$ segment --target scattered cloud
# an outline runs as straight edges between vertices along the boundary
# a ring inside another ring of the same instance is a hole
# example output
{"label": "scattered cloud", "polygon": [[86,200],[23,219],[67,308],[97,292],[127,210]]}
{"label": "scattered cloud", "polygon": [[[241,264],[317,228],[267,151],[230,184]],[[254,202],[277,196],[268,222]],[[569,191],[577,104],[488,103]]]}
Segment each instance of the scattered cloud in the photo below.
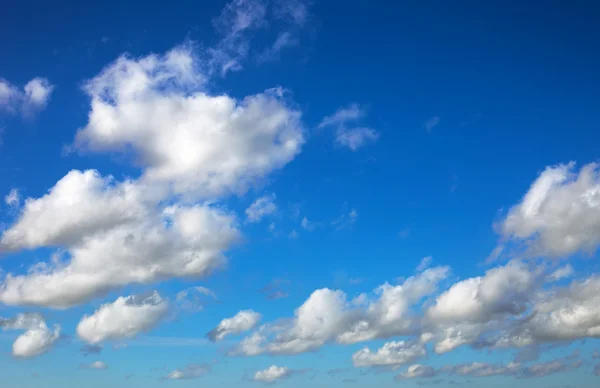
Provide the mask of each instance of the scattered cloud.
{"label": "scattered cloud", "polygon": [[210,372],[211,368],[209,364],[189,364],[183,368],[174,370],[164,377],[163,376],[163,380],[186,380],[195,379],[201,377]]}
{"label": "scattered cloud", "polygon": [[10,207],[15,208],[19,207],[21,201],[21,197],[19,192],[18,189],[11,189],[9,193],[9,194],[6,195],[4,199],[6,205]]}
{"label": "scattered cloud", "polygon": [[299,237],[299,233],[295,230],[291,230],[293,231],[289,233],[288,238],[293,239],[297,239]]}
{"label": "scattered cloud", "polygon": [[131,338],[142,332],[146,332],[155,327],[168,312],[169,305],[167,300],[161,298],[155,290],[151,295],[140,295],[124,297],[120,297],[112,303],[108,303],[103,305],[91,315],[87,315],[82,318],[77,327],[77,335],[82,339],[92,344],[96,344],[108,340],[119,340]]}
{"label": "scattered cloud", "polygon": [[340,216],[332,221],[331,223],[336,229],[340,230],[348,227],[352,225],[356,222],[358,216],[358,212],[353,208],[347,213]]}
{"label": "scattered cloud", "polygon": [[420,262],[416,269],[417,272],[421,272],[426,269],[431,265],[433,259],[432,256],[425,256]]}
{"label": "scattered cloud", "polygon": [[408,238],[410,234],[410,229],[408,228],[403,228],[398,234],[399,237],[404,240]]}
{"label": "scattered cloud", "polygon": [[272,214],[277,211],[277,207],[275,203],[276,198],[275,194],[271,194],[259,198],[250,205],[245,211],[248,221],[254,223],[261,221],[264,217]]}
{"label": "scattered cloud", "polygon": [[90,364],[85,364],[80,367],[83,369],[90,369],[103,370],[108,369],[108,368],[107,364],[101,361],[96,361]]}
{"label": "scattered cloud", "polygon": [[262,318],[262,315],[251,310],[242,310],[233,317],[222,320],[214,329],[207,334],[208,338],[212,341],[219,341],[225,338],[226,336],[234,334],[239,334],[253,329],[259,322]]}
{"label": "scattered cloud", "polygon": [[179,292],[176,296],[176,303],[179,309],[186,312],[191,313],[202,311],[205,305],[211,301],[218,301],[216,294],[208,288],[200,286],[195,286]]}
{"label": "scattered cloud", "polygon": [[433,116],[424,122],[423,127],[424,128],[426,132],[431,133],[433,129],[439,125],[440,123],[440,118],[437,116]]}
{"label": "scattered cloud", "polygon": [[20,112],[23,116],[28,117],[42,110],[46,107],[52,93],[54,86],[45,78],[36,77],[29,81],[21,90],[6,80],[0,78],[0,111],[4,111],[13,114]]}
{"label": "scattered cloud", "polygon": [[370,143],[377,141],[379,137],[379,133],[373,129],[368,127],[348,127],[347,123],[351,121],[355,121],[365,116],[364,110],[357,104],[353,104],[345,108],[341,108],[332,115],[325,117],[318,126],[318,128],[332,127],[336,127],[335,138],[336,144],[346,147],[354,151]]}

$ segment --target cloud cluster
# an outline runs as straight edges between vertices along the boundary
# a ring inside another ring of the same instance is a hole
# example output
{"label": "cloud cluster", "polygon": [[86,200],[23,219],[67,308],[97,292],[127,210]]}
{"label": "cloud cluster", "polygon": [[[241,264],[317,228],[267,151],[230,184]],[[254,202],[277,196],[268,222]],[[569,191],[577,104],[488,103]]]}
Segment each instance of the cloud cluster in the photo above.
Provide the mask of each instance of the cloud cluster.
{"label": "cloud cluster", "polygon": [[275,323],[264,325],[239,343],[237,347],[231,351],[231,355],[244,355],[251,356],[265,353],[276,354],[295,354],[318,349],[326,343],[335,342],[342,344],[349,344],[398,335],[416,334],[419,330],[419,319],[414,309],[423,299],[436,291],[439,283],[448,276],[448,267],[434,267],[407,279],[401,284],[394,286],[386,283],[377,288],[372,295],[363,294],[352,300],[348,300],[347,296],[342,290],[321,289],[314,291],[306,301],[295,311],[294,318]]}
{"label": "cloud cluster", "polygon": [[275,201],[276,198],[275,193],[271,195],[265,195],[255,200],[245,211],[248,221],[254,223],[258,222],[265,217],[276,212],[277,208]]}
{"label": "cloud cluster", "polygon": [[88,123],[77,134],[73,149],[88,152],[128,152],[142,169],[140,178],[118,181],[93,170],[68,172],[44,197],[27,199],[16,222],[1,234],[0,251],[15,251],[45,247],[58,247],[66,253],[66,257],[34,265],[27,274],[18,275],[8,274],[0,288],[0,301],[7,304],[64,308],[86,302],[111,290],[133,283],[151,283],[176,277],[204,277],[227,262],[224,254],[239,238],[236,218],[215,202],[229,195],[242,193],[257,181],[292,160],[300,151],[304,138],[299,112],[288,107],[282,89],[275,89],[247,97],[240,101],[225,95],[212,96],[202,90],[203,78],[192,46],[178,46],[163,55],[152,55],[136,59],[122,56],[85,84],[84,88],[91,101]]}

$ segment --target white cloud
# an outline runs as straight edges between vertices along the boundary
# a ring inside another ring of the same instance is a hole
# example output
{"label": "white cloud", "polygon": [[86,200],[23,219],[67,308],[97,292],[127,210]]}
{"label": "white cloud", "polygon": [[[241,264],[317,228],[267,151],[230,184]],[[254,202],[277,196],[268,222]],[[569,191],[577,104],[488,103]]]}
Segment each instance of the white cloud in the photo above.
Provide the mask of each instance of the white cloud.
{"label": "white cloud", "polygon": [[425,256],[420,262],[416,269],[417,272],[420,272],[426,269],[430,266],[433,259],[432,256]]}
{"label": "white cloud", "polygon": [[254,374],[253,381],[261,382],[269,384],[273,383],[283,378],[289,377],[291,370],[286,367],[280,367],[273,365],[268,368],[264,370],[258,371]]}
{"label": "white cloud", "polygon": [[340,109],[332,115],[325,117],[318,126],[318,128],[332,127],[336,127],[335,137],[335,141],[338,145],[347,147],[354,151],[367,144],[375,142],[379,137],[379,133],[372,128],[364,127],[348,127],[347,122],[356,120],[365,116],[364,110],[357,104],[353,104],[345,108]]}
{"label": "white cloud", "polygon": [[33,114],[45,108],[49,100],[54,87],[46,78],[36,77],[29,81],[24,87],[22,91],[11,83],[5,80],[0,78],[0,109],[10,113],[15,113],[19,111],[26,116]]}
{"label": "white cloud", "polygon": [[357,104],[352,104],[345,108],[341,108],[332,115],[324,117],[321,122],[318,126],[318,128],[324,128],[330,126],[335,126],[346,123],[347,121],[351,121],[356,120],[364,116],[366,114],[361,107]]}
{"label": "white cloud", "polygon": [[307,217],[303,217],[302,221],[301,222],[301,226],[304,230],[311,231],[315,229],[315,223],[309,221]]}
{"label": "white cloud", "polygon": [[574,271],[573,267],[569,264],[566,265],[557,269],[552,273],[548,276],[548,280],[551,281],[558,281],[573,276],[574,272]]}
{"label": "white cloud", "polygon": [[142,332],[146,332],[155,327],[166,314],[169,306],[167,301],[161,298],[156,291],[148,296],[136,296],[120,297],[112,303],[102,305],[94,314],[84,316],[79,323],[77,327],[77,335],[82,339],[90,343],[99,343],[108,340],[119,340],[131,338]]}
{"label": "white cloud", "polygon": [[254,201],[245,211],[247,218],[249,222],[258,222],[266,216],[273,214],[277,211],[277,207],[275,203],[275,194],[263,196]]}
{"label": "white cloud", "polygon": [[376,141],[379,137],[379,133],[372,128],[364,127],[359,127],[355,128],[347,129],[345,128],[336,130],[336,143],[341,146],[344,146],[351,149],[353,151],[355,151],[363,146]]}
{"label": "white cloud", "polygon": [[192,313],[198,312],[202,310],[207,302],[205,297],[209,297],[211,300],[218,301],[216,294],[208,288],[200,286],[196,286],[179,292],[176,296],[176,301],[179,308],[184,311]]}
{"label": "white cloud", "polygon": [[411,343],[404,341],[393,342],[393,341],[384,344],[381,348],[374,352],[367,347],[353,354],[352,360],[355,367],[388,366],[397,366],[416,361],[426,355],[426,350],[423,344],[415,343]]}
{"label": "white cloud", "polygon": [[353,208],[347,214],[343,214],[338,217],[339,218],[334,219],[331,223],[336,229],[340,230],[345,228],[355,223],[357,219],[358,215],[357,210]]}
{"label": "white cloud", "polygon": [[401,373],[395,377],[397,379],[401,379],[422,378],[428,378],[433,377],[437,374],[434,368],[430,366],[416,364],[408,367],[406,371]]}
{"label": "white cloud", "polygon": [[[240,237],[234,226],[234,217],[215,208],[204,205],[185,207],[174,206],[163,209],[134,210],[140,207],[128,207],[129,194],[120,197],[121,190],[115,190],[116,198],[108,191],[110,198],[99,202],[78,201],[77,192],[58,196],[56,202],[61,205],[46,208],[42,205],[55,202],[44,197],[38,202],[28,200],[21,218],[13,228],[5,231],[2,242],[11,248],[70,243],[68,251],[71,260],[67,262],[39,263],[30,269],[29,273],[22,275],[7,275],[0,289],[0,301],[7,304],[37,305],[64,308],[82,303],[113,289],[132,283],[149,283],[174,277],[203,277],[224,264],[226,260],[222,252]],[[68,202],[75,204],[69,208]],[[100,207],[101,202],[108,206]]]}
{"label": "white cloud", "polygon": [[242,310],[233,317],[222,320],[212,331],[207,334],[208,338],[212,341],[219,341],[231,334],[239,334],[246,331],[252,330],[258,324],[262,317],[262,315],[252,310]]}
{"label": "white cloud", "polygon": [[289,31],[282,31],[278,36],[272,45],[272,46],[266,49],[257,57],[257,62],[261,63],[278,59],[280,55],[281,50],[287,47],[291,47],[300,43]]}
{"label": "white cloud", "polygon": [[583,166],[577,174],[574,162],[546,168],[534,182],[520,203],[512,207],[499,226],[500,233],[504,239],[508,239],[525,244],[529,254],[563,258],[579,251],[594,253],[600,243],[600,182],[598,165],[594,163]]}
{"label": "white cloud", "polygon": [[435,127],[439,125],[440,121],[440,119],[438,116],[434,116],[425,121],[424,125],[423,123],[423,128],[424,128],[426,132],[430,133]]}
{"label": "white cloud", "polygon": [[164,379],[167,380],[185,380],[198,378],[208,373],[211,369],[210,365],[204,364],[188,364],[187,366],[181,369],[177,369],[169,373]]}
{"label": "white cloud", "polygon": [[101,361],[96,361],[90,364],[84,365],[82,365],[83,370],[84,369],[92,369],[103,370],[108,369],[108,368],[107,364]]}
{"label": "white cloud", "polygon": [[343,344],[348,344],[397,335],[412,335],[416,330],[417,317],[412,314],[411,308],[424,297],[434,292],[437,288],[437,284],[447,276],[448,267],[436,267],[408,279],[404,283],[396,286],[385,284],[377,288],[372,299],[365,295],[353,301],[348,301],[345,292],[325,288],[314,291],[310,296],[295,312],[293,319],[281,321],[282,323],[265,325],[245,339],[230,353],[240,355],[256,355],[264,353],[279,354],[295,354],[318,349],[326,343],[332,341]]}
{"label": "white cloud", "polygon": [[4,318],[0,317],[0,326],[5,330],[26,330],[13,342],[12,351],[13,356],[21,358],[31,358],[40,355],[49,351],[54,344],[60,338],[60,326],[55,325],[52,331],[47,326],[42,316],[38,313],[20,313],[14,318]]}
{"label": "white cloud", "polygon": [[31,113],[36,110],[40,110],[45,108],[47,104],[54,87],[47,79],[38,77],[29,81],[24,87],[24,103],[23,108],[27,114]]}
{"label": "white cloud", "polygon": [[20,91],[13,85],[9,82],[1,78],[0,79],[0,109],[9,112],[14,112],[17,108],[19,104],[22,97]]}
{"label": "white cloud", "polygon": [[463,364],[455,366],[451,369],[452,372],[463,376],[486,377],[501,375],[515,375],[520,372],[522,368],[520,364],[514,363],[510,363],[506,365],[498,364],[500,365],[478,362],[474,362],[469,364]]}
{"label": "white cloud", "polygon": [[298,154],[304,141],[303,131],[300,121],[300,112],[290,109],[283,100],[283,90],[277,88],[247,97],[240,101],[225,95],[211,96],[201,90],[203,75],[198,71],[195,57],[190,47],[180,45],[162,56],[152,55],[136,60],[123,56],[85,84],[85,89],[92,101],[88,124],[77,133],[75,146],[80,149],[109,152],[131,150],[137,155],[140,164],[145,168],[143,181],[170,184],[175,193],[188,198],[209,198],[229,193],[243,193],[253,182],[282,167]]}
{"label": "white cloud", "polygon": [[19,191],[14,188],[10,190],[9,194],[6,195],[4,199],[6,204],[7,205],[11,207],[17,207],[20,205],[21,197]]}

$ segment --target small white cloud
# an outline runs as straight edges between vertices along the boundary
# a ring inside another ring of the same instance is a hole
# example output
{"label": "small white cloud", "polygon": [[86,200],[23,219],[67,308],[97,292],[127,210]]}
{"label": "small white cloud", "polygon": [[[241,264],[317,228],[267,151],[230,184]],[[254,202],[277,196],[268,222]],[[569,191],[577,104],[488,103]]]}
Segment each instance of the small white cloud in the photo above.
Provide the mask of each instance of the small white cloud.
{"label": "small white cloud", "polygon": [[434,128],[439,125],[440,121],[440,119],[438,116],[434,116],[425,121],[425,122],[423,125],[424,128],[426,132],[431,133]]}
{"label": "small white cloud", "polygon": [[210,365],[204,364],[188,364],[187,366],[181,369],[177,369],[172,371],[165,377],[162,379],[169,380],[185,380],[198,378],[208,373],[211,369]]}
{"label": "small white cloud", "polygon": [[336,229],[340,230],[350,226],[356,222],[358,215],[358,214],[355,208],[351,209],[349,213],[345,214],[343,214],[337,218],[332,221],[331,223]]}
{"label": "small white cloud", "polygon": [[421,272],[426,269],[430,266],[433,259],[432,256],[427,256],[423,258],[419,264],[416,269],[417,272]]}
{"label": "small white cloud", "polygon": [[12,347],[12,352],[13,356],[21,358],[31,358],[40,355],[49,351],[54,344],[59,339],[60,333],[60,326],[55,325],[52,331],[47,326],[40,313],[22,313],[13,318],[8,319],[0,317],[0,326],[5,330],[25,330],[25,332],[16,339]]}
{"label": "small white cloud", "polygon": [[104,370],[108,369],[108,368],[107,364],[101,361],[96,361],[90,364],[82,365],[82,369],[89,369]]}
{"label": "small white cloud", "polygon": [[219,341],[232,334],[238,334],[253,329],[258,324],[262,317],[262,315],[252,310],[242,310],[233,317],[222,320],[215,328],[208,333],[207,336],[211,341]]}
{"label": "small white cloud", "polygon": [[26,84],[24,88],[25,96],[24,109],[29,110],[37,110],[45,108],[47,104],[54,87],[47,79],[38,77],[33,79]]}
{"label": "small white cloud", "polygon": [[10,113],[16,113],[20,110],[25,116],[29,116],[45,108],[49,100],[54,87],[46,78],[36,77],[31,80],[23,87],[23,92],[9,82],[0,78],[0,109]]}
{"label": "small white cloud", "polygon": [[366,115],[363,109],[357,104],[353,104],[345,108],[340,109],[332,115],[325,117],[318,126],[318,128],[331,127],[336,127],[335,138],[336,144],[349,148],[353,151],[369,143],[375,142],[379,137],[379,133],[373,129],[368,127],[348,127],[347,124],[350,121],[354,121]]}
{"label": "small white cloud", "polygon": [[17,207],[20,205],[21,197],[19,192],[18,189],[13,188],[5,197],[4,199],[6,204],[11,207]]}
{"label": "small white cloud", "polygon": [[289,368],[285,367],[280,367],[273,365],[268,368],[264,370],[257,371],[254,376],[254,381],[270,384],[275,382],[278,380],[285,378],[289,376],[291,372]]}
{"label": "small white cloud", "polygon": [[293,239],[297,239],[299,237],[299,233],[295,230],[291,230],[293,231],[289,233],[288,238]]}
{"label": "small white cloud", "polygon": [[350,128],[352,129],[341,128],[336,131],[336,144],[350,148],[353,152],[365,145],[371,143],[375,142],[379,137],[379,133],[372,128],[362,127],[357,128]]}
{"label": "small white cloud", "polygon": [[210,302],[210,300],[217,301],[218,299],[215,293],[209,289],[205,287],[200,286],[196,286],[179,292],[176,296],[176,303],[180,309],[190,313],[200,312],[204,307],[204,305],[208,303],[207,298]]}
{"label": "small white cloud", "polygon": [[396,376],[396,379],[426,378],[433,377],[437,374],[434,368],[430,366],[416,364],[408,367],[408,369],[404,372],[403,372]]}
{"label": "small white cloud", "polygon": [[277,211],[277,207],[275,203],[276,195],[272,194],[270,195],[266,195],[255,200],[245,211],[248,221],[254,223],[258,222],[266,216],[274,213]]}

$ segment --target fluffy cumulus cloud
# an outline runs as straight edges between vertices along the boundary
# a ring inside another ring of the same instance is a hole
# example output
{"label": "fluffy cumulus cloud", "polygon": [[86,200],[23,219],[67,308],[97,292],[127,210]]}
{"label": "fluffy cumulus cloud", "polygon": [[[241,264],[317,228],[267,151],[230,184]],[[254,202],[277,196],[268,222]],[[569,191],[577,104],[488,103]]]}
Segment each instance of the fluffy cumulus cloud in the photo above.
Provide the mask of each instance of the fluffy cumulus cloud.
{"label": "fluffy cumulus cloud", "polygon": [[37,77],[31,80],[24,86],[22,90],[5,80],[0,78],[0,110],[11,113],[21,112],[23,115],[28,116],[37,112],[45,108],[55,87],[45,78]]}
{"label": "fluffy cumulus cloud", "polygon": [[357,104],[352,104],[345,108],[341,108],[333,114],[324,118],[318,126],[318,128],[335,127],[335,142],[340,146],[346,147],[354,151],[368,144],[376,141],[379,137],[379,133],[375,130],[368,127],[352,126],[348,126],[349,122],[355,121],[365,116],[364,110]]}
{"label": "fluffy cumulus cloud", "polygon": [[271,384],[279,380],[290,376],[291,372],[290,368],[284,367],[280,367],[273,365],[268,368],[264,370],[258,371],[254,374],[253,379],[255,381],[264,383]]}
{"label": "fluffy cumulus cloud", "polygon": [[471,344],[477,341],[489,322],[522,313],[526,311],[531,293],[539,283],[540,275],[523,263],[518,261],[513,261],[506,265],[488,270],[485,276],[477,277],[459,281],[438,297],[434,305],[429,308],[426,313],[428,321],[437,333],[436,352],[443,353],[465,344]]}
{"label": "fluffy cumulus cloud", "polygon": [[352,359],[354,366],[359,367],[384,366],[393,366],[395,367],[412,362],[426,355],[426,350],[423,344],[417,343],[410,343],[403,341],[394,342],[392,341],[384,344],[381,348],[374,352],[367,347],[353,354]]}
{"label": "fluffy cumulus cloud", "polygon": [[20,217],[14,225],[3,233],[0,243],[0,250],[14,250],[44,246],[68,246],[69,260],[56,259],[49,263],[38,263],[25,275],[7,275],[0,289],[0,301],[7,304],[41,305],[62,308],[85,302],[110,290],[132,283],[149,283],[174,277],[203,277],[223,265],[226,260],[222,252],[238,239],[239,233],[235,227],[235,217],[221,210],[208,205],[173,205],[162,209],[154,205],[145,206],[148,193],[136,184],[126,181],[112,186],[109,178],[102,178],[94,171],[72,171],[42,198],[26,200]]}
{"label": "fluffy cumulus cloud", "polygon": [[93,344],[108,340],[119,340],[131,338],[142,332],[146,332],[155,327],[166,314],[169,306],[167,301],[161,298],[157,291],[149,295],[143,295],[124,297],[120,297],[112,303],[104,304],[96,311],[91,315],[84,316],[79,323],[77,327],[77,335],[82,339]]}
{"label": "fluffy cumulus cloud", "polygon": [[294,318],[271,324],[264,325],[240,343],[231,353],[237,355],[256,355],[264,353],[279,354],[295,354],[317,349],[330,341],[342,344],[348,344],[397,335],[408,335],[418,332],[418,317],[414,307],[425,297],[435,292],[439,282],[448,275],[448,267],[435,267],[407,279],[401,284],[394,286],[386,283],[376,289],[372,295],[364,294],[350,301],[342,290],[321,289],[314,291],[310,296],[295,312]]}
{"label": "fluffy cumulus cloud", "polygon": [[239,334],[253,329],[260,321],[263,315],[251,310],[242,310],[234,316],[230,318],[224,319],[212,330],[207,335],[211,341],[219,341],[232,334]]}
{"label": "fluffy cumulus cloud", "polygon": [[258,222],[265,217],[276,212],[277,208],[275,201],[276,196],[273,194],[263,196],[254,201],[245,211],[247,218],[249,222]]}
{"label": "fluffy cumulus cloud", "polygon": [[25,332],[16,338],[12,346],[12,352],[13,356],[21,358],[31,358],[45,353],[51,349],[60,336],[60,326],[55,325],[51,330],[46,324],[41,315],[36,313],[22,313],[13,318],[8,319],[0,317],[0,326],[5,330],[24,330]]}
{"label": "fluffy cumulus cloud", "polygon": [[578,172],[574,162],[546,168],[534,182],[520,203],[511,208],[507,215],[498,226],[503,239],[525,244],[529,254],[562,258],[581,251],[593,254],[600,243],[600,181],[598,164],[594,163],[585,165]]}
{"label": "fluffy cumulus cloud", "polygon": [[183,368],[174,370],[162,379],[169,380],[184,380],[195,379],[200,377],[210,372],[211,368],[209,364],[189,364]]}
{"label": "fluffy cumulus cloud", "polygon": [[211,96],[202,90],[203,77],[191,46],[179,46],[163,55],[152,55],[139,59],[123,56],[85,84],[85,90],[92,100],[88,124],[77,133],[75,147],[83,150],[109,152],[131,150],[144,170],[143,181],[168,184],[175,194],[191,199],[210,198],[228,193],[244,192],[253,182],[282,167],[297,155],[304,141],[299,112],[287,106],[282,89],[273,89],[238,100],[226,95]]}

